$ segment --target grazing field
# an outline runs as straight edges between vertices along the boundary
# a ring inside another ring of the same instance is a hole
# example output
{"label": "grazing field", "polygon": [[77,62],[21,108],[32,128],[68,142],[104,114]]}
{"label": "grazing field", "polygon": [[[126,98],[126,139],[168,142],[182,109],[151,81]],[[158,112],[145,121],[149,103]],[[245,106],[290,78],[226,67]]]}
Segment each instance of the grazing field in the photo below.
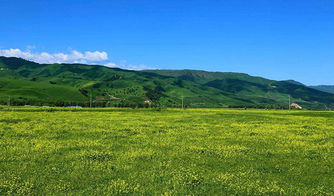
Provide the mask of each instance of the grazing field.
{"label": "grazing field", "polygon": [[116,109],[57,111],[61,109],[15,109],[11,111],[3,107],[0,111],[0,195],[8,194],[35,195],[57,195],[61,194],[80,195],[127,195],[175,195],[179,194],[196,195],[334,195],[334,112],[241,110],[210,109],[166,110],[158,111],[147,109]]}

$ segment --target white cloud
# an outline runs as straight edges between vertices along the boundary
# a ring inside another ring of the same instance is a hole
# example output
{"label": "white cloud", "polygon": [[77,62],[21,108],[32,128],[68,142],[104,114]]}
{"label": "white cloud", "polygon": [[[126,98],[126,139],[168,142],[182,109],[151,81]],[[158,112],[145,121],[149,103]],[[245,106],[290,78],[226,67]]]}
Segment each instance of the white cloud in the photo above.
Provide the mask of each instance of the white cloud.
{"label": "white cloud", "polygon": [[115,67],[123,69],[134,70],[139,70],[150,69],[154,69],[153,67],[147,66],[143,64],[136,65],[130,64],[128,64],[126,60],[121,60],[119,64],[113,63],[112,62],[105,64],[105,66],[110,67]]}
{"label": "white cloud", "polygon": [[134,70],[141,70],[150,69],[154,69],[156,68],[152,67],[142,64],[136,65],[134,65],[131,64],[127,66],[127,69]]}
{"label": "white cloud", "polygon": [[106,52],[98,52],[100,51],[92,52],[88,51],[84,53],[86,54],[84,55],[87,60],[89,61],[96,62],[108,60],[108,56]]}
{"label": "white cloud", "polygon": [[64,53],[60,52],[61,53],[35,52],[31,51],[36,47],[34,46],[27,46],[27,50],[24,51],[19,49],[0,49],[0,56],[11,57],[16,57],[21,58],[39,63],[45,64],[58,63],[70,63],[93,64],[103,63],[105,67],[117,67],[122,69],[137,70],[150,69],[154,68],[147,66],[143,64],[136,65],[130,64],[125,60],[121,60],[118,64],[111,62],[104,63],[109,59],[107,52],[101,51],[97,51],[91,52],[93,51],[80,52],[76,50],[72,50],[68,53]]}
{"label": "white cloud", "polygon": [[68,53],[53,53],[53,54],[45,52],[35,53],[30,50],[33,47],[30,47],[27,51],[23,51],[19,49],[0,49],[0,56],[11,57],[16,57],[21,58],[39,63],[96,63],[108,60],[108,55],[106,52],[102,51],[98,51],[90,52],[92,51],[87,51],[83,53],[79,52],[80,51],[73,50]]}
{"label": "white cloud", "polygon": [[104,65],[107,67],[117,67],[117,64],[111,62]]}

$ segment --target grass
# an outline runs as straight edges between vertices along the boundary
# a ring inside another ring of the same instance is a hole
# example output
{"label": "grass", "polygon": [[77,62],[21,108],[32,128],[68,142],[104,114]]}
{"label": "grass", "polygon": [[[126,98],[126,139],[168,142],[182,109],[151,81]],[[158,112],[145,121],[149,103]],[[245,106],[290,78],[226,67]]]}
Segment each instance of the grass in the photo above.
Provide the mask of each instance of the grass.
{"label": "grass", "polygon": [[0,195],[12,194],[27,195],[57,195],[61,194],[78,195],[205,195],[334,195],[334,112],[244,110],[198,109],[181,110],[171,109],[160,111],[145,109],[138,110],[130,109],[80,109],[64,111],[57,108],[52,109],[16,108],[12,109],[4,108],[0,111]]}
{"label": "grass", "polygon": [[[0,79],[0,101],[8,100],[9,95],[14,100],[23,102],[26,100],[38,100],[42,97],[44,102],[62,100],[66,97],[71,97],[71,101],[87,101],[87,98],[82,94],[76,88],[67,86],[55,85],[43,82],[35,82],[23,80]],[[29,105],[29,101],[25,101],[28,103]]]}

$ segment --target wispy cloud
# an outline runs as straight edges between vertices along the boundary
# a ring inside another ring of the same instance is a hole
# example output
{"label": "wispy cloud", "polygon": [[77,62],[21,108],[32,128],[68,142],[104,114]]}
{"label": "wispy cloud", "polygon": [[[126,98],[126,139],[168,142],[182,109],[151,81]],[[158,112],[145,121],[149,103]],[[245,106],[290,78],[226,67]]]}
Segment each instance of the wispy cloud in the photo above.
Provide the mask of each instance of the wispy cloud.
{"label": "wispy cloud", "polygon": [[110,68],[117,67],[117,64],[110,62],[104,65],[107,67],[112,67]]}
{"label": "wispy cloud", "polygon": [[134,70],[141,70],[150,69],[154,69],[154,67],[149,66],[142,64],[135,65],[133,64],[129,64],[126,60],[122,60],[118,63],[116,63],[110,62],[106,64],[105,65],[105,66],[110,67],[115,67],[123,69]]}
{"label": "wispy cloud", "polygon": [[102,51],[98,51],[90,52],[92,51],[81,52],[74,50],[73,50],[68,53],[58,53],[38,52],[40,53],[33,52],[30,50],[34,48],[30,46],[26,51],[23,51],[19,49],[1,49],[0,52],[0,56],[11,57],[17,57],[33,61],[39,63],[91,63],[95,63],[102,62],[108,60],[108,55],[106,52]]}

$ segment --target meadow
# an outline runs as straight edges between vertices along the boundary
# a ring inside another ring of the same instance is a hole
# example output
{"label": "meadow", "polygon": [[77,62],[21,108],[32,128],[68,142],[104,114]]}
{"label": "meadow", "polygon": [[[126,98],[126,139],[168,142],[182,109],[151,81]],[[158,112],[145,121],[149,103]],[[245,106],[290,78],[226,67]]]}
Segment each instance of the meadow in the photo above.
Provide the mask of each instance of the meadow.
{"label": "meadow", "polygon": [[152,109],[71,109],[45,108],[41,109],[27,108],[0,108],[0,195],[14,194],[23,195],[334,195],[334,112],[260,110],[200,109],[167,109],[159,111]]}

